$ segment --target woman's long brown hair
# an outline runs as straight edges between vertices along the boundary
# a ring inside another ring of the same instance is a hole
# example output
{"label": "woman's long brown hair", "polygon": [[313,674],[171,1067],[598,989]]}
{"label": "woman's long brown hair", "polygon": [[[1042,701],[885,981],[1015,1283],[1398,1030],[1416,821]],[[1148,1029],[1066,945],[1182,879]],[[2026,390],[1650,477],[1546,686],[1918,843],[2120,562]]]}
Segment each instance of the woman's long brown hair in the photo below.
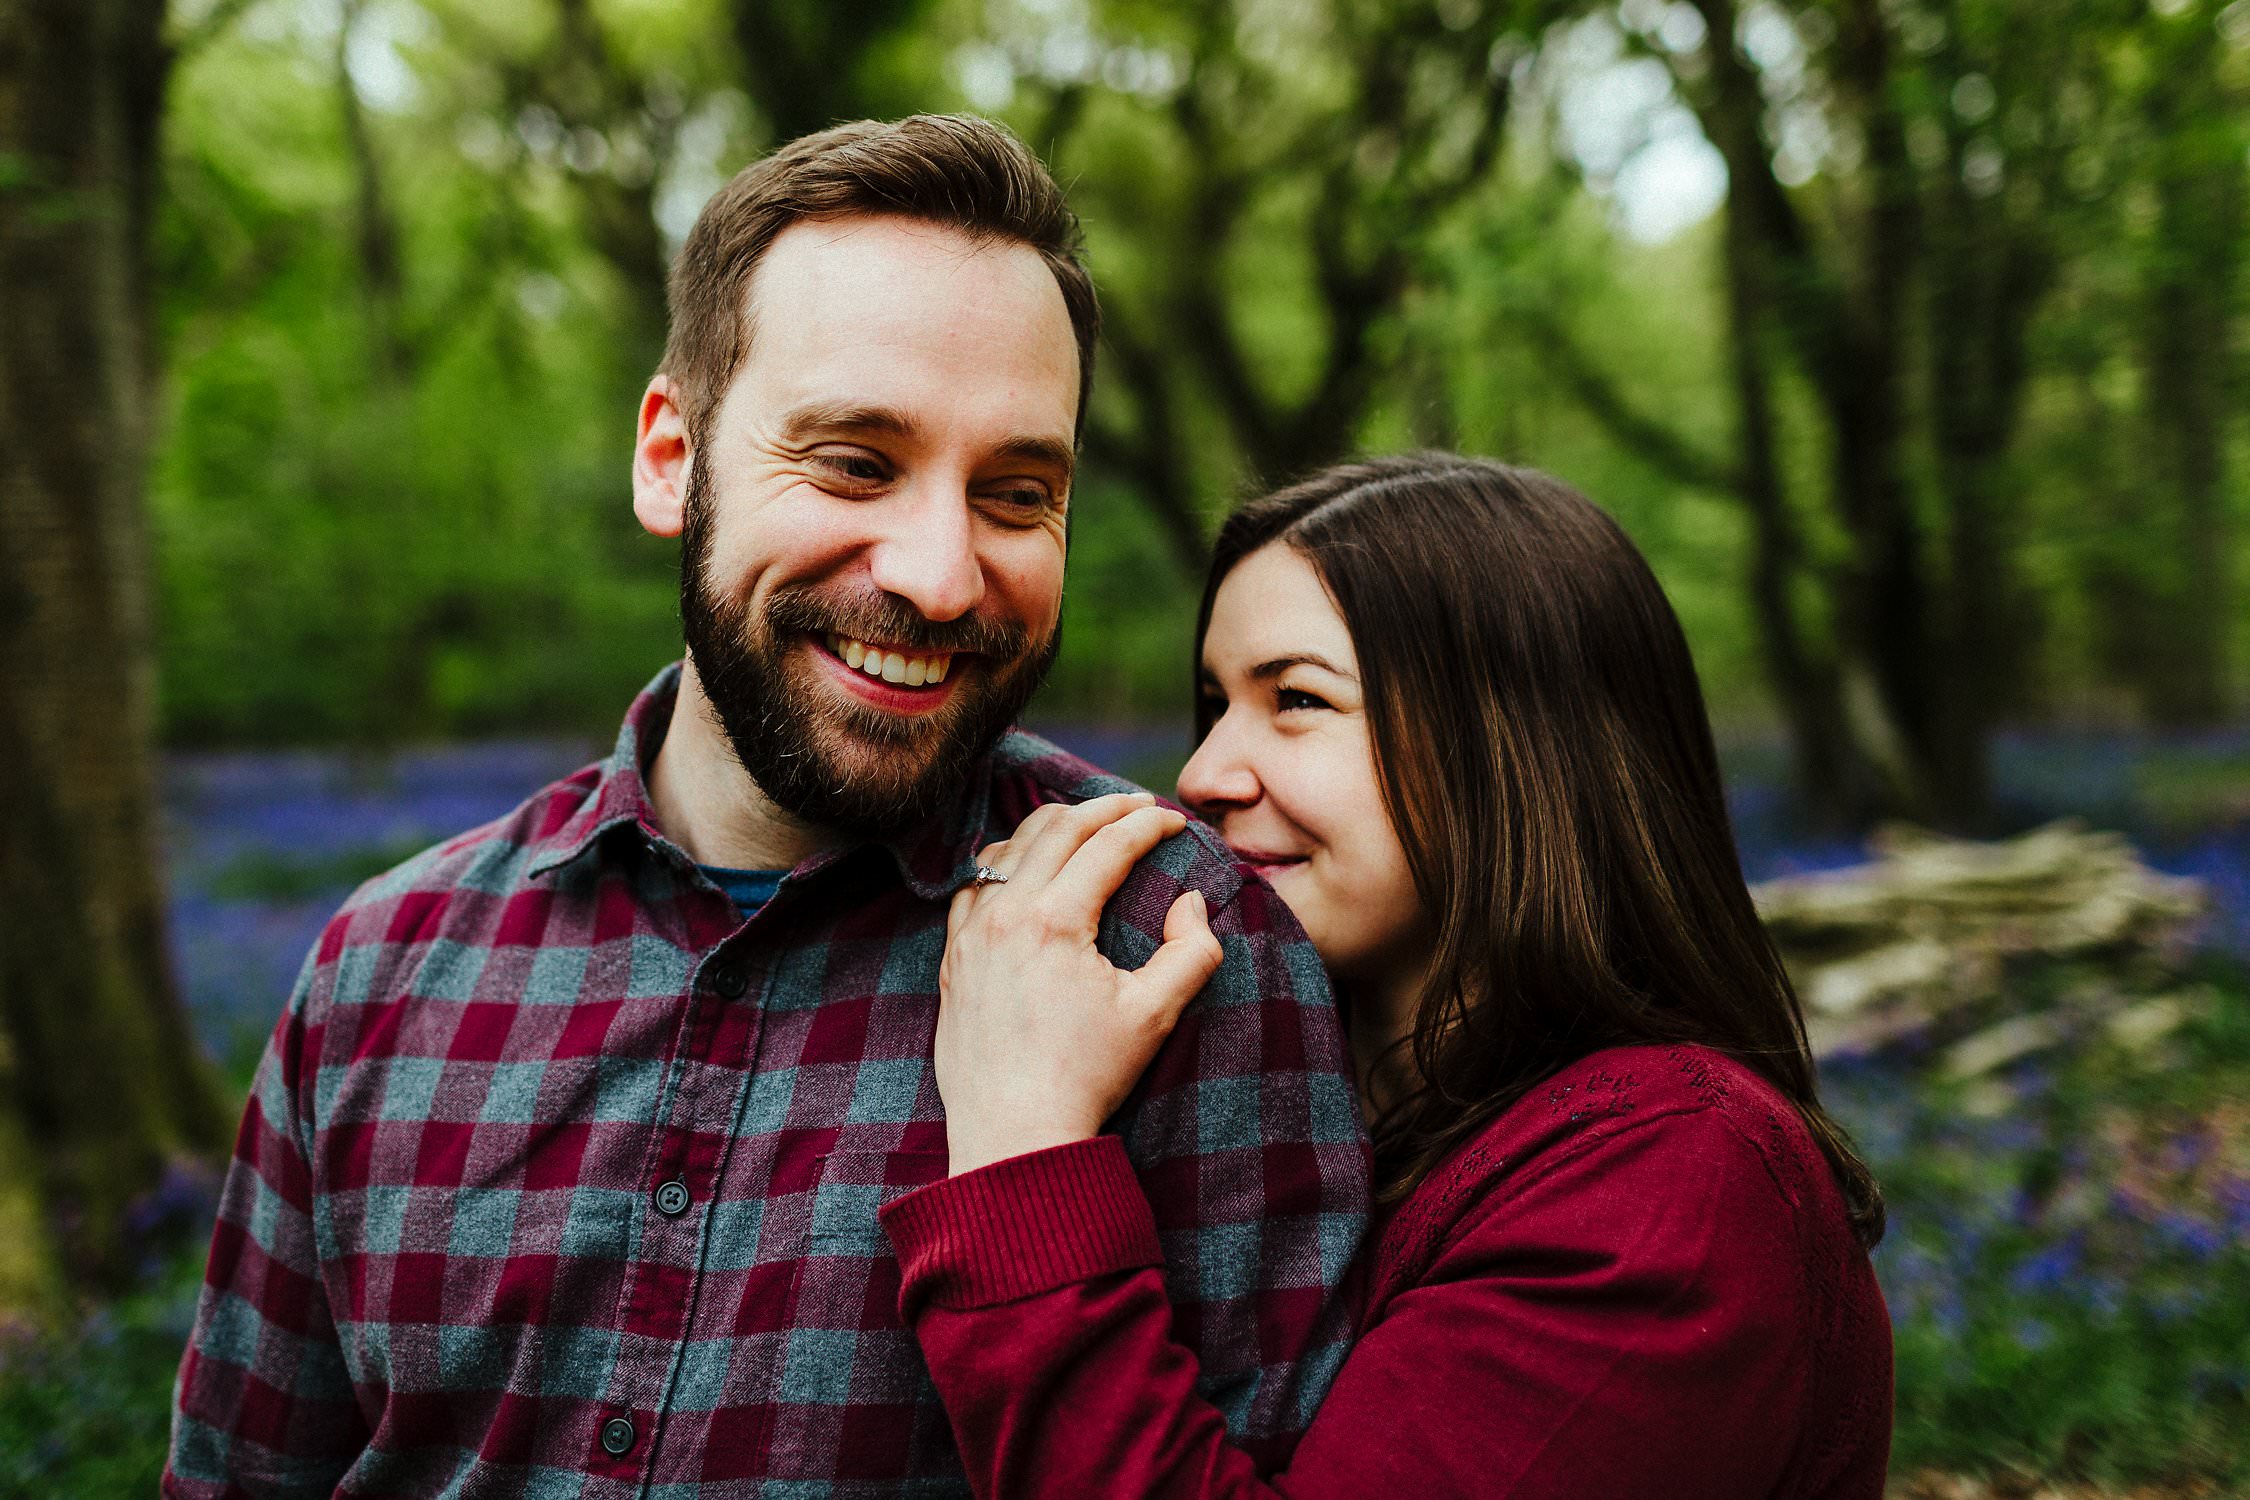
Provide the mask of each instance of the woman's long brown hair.
{"label": "woman's long brown hair", "polygon": [[1383,1194],[1394,1201],[1506,1107],[1571,1061],[1603,1047],[1637,1043],[1697,1043],[1741,1060],[1793,1102],[1832,1167],[1858,1236],[1870,1247],[1883,1235],[1884,1205],[1874,1177],[1821,1105],[1798,997],[1751,903],[1732,837],[1713,740],[1691,655],[1673,610],[1641,554],[1607,514],[1567,485],[1536,471],[1446,454],[1422,453],[1339,465],[1241,509],[1221,529],[1196,629],[1198,663],[1218,587],[1241,558],[1279,541],[1313,563],[1342,614],[1357,654],[1382,792],[1437,936],[1409,1040],[1414,1080],[1371,1121]]}

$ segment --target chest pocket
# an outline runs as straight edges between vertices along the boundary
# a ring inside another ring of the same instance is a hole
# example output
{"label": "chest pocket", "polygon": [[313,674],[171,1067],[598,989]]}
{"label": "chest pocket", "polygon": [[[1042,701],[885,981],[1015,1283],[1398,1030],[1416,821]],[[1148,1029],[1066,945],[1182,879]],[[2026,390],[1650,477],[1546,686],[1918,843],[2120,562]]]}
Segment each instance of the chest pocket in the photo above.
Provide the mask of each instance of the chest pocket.
{"label": "chest pocket", "polygon": [[[941,1474],[957,1467],[943,1413],[918,1347],[898,1319],[899,1269],[877,1215],[884,1205],[947,1174],[944,1151],[833,1151],[822,1162],[807,1224],[806,1254],[799,1267],[788,1341],[782,1354],[772,1451],[775,1477],[811,1477],[855,1470],[875,1474]],[[843,1431],[836,1414],[843,1408],[887,1409],[907,1419],[855,1424],[851,1453],[842,1453]]]}
{"label": "chest pocket", "polygon": [[936,1150],[895,1151],[843,1150],[829,1153],[824,1159],[809,1221],[809,1255],[814,1258],[892,1260],[891,1248],[878,1220],[880,1209],[909,1192],[947,1176],[947,1153]]}

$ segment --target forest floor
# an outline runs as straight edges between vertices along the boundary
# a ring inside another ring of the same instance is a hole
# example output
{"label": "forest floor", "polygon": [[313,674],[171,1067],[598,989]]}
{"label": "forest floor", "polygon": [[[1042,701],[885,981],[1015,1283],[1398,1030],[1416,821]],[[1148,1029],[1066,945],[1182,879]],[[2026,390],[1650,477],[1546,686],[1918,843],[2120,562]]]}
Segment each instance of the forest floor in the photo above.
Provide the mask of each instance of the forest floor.
{"label": "forest floor", "polygon": [[1997,1480],[1972,1480],[1956,1473],[1919,1473],[1890,1487],[1891,1500],[2215,1500],[2220,1496],[2239,1496],[2240,1491],[2224,1488],[2214,1480],[2188,1480],[2179,1484],[2137,1484],[2131,1489],[2101,1489],[2098,1484],[2056,1484],[2034,1478],[2001,1478]]}
{"label": "forest floor", "polygon": [[[2133,1500],[2250,1493],[2250,731],[2181,741],[2054,735],[2008,738],[1996,756],[2007,826],[2024,827],[2065,812],[2130,833],[2151,864],[2206,881],[2217,904],[2183,982],[2196,998],[2192,1020],[2154,1049],[2096,1045],[2023,1060],[1968,1090],[1911,1044],[1823,1066],[1823,1092],[1884,1180],[1892,1229],[1874,1258],[1893,1314],[1899,1368],[1893,1494],[1906,1500]],[[201,1036],[241,1088],[312,938],[352,885],[423,846],[504,812],[529,791],[600,753],[600,746],[524,741],[429,748],[381,757],[310,751],[177,755],[167,765],[166,801],[178,968]],[[209,1185],[183,1178],[149,1216],[189,1226],[165,1251],[152,1247],[143,1291],[95,1312],[67,1339],[0,1332],[0,1497],[147,1494],[163,1448],[169,1381],[192,1314]],[[1769,746],[1730,751],[1730,795],[1752,879],[1854,863],[1859,844],[1802,836],[1773,784],[1781,760]],[[1148,784],[1168,787],[1185,746],[1174,732],[1062,728],[1053,737]]]}
{"label": "forest floor", "polygon": [[2137,1485],[2123,1490],[2083,1484],[2059,1483],[2029,1475],[1976,1478],[1933,1471],[1894,1481],[1887,1491],[1892,1500],[2213,1500],[2242,1493],[2213,1480],[2192,1480],[2169,1484]]}

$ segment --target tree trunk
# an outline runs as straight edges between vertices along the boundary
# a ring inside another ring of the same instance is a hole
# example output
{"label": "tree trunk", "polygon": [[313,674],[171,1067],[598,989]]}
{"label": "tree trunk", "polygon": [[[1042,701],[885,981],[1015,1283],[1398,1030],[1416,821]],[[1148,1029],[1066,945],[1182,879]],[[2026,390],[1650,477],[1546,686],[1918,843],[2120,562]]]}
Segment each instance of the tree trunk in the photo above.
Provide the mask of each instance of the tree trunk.
{"label": "tree trunk", "polygon": [[767,121],[773,145],[874,113],[887,113],[898,102],[883,81],[870,77],[870,58],[917,19],[928,0],[861,0],[851,5],[834,4],[831,0],[732,0],[728,13],[754,104]]}
{"label": "tree trunk", "polygon": [[[1713,40],[1708,77],[1682,83],[1729,171],[1725,249],[1732,369],[1740,448],[1738,486],[1755,526],[1750,593],[1769,677],[1788,717],[1800,793],[1814,814],[1857,824],[1918,807],[1919,764],[1908,733],[1918,672],[1929,664],[1916,633],[1924,628],[1924,579],[1901,460],[1904,418],[1896,321],[1915,224],[1896,196],[1911,191],[1895,116],[1870,128],[1871,165],[1884,185],[1871,209],[1856,283],[1826,263],[1774,173],[1762,85],[1737,44],[1740,18],[1734,0],[1696,0]],[[1767,340],[1781,335],[1807,375],[1827,428],[1830,450],[1828,498],[1854,548],[1849,563],[1826,582],[1836,638],[1833,654],[1824,660],[1809,649],[1792,600],[1801,547],[1784,495],[1776,455]],[[1843,35],[1854,102],[1881,110],[1884,40],[1864,13]],[[1875,684],[1881,722],[1866,734],[1847,709],[1843,665],[1859,662]]]}
{"label": "tree trunk", "polygon": [[0,850],[0,1037],[7,1045],[0,1105],[13,1113],[0,1141],[12,1139],[34,1156],[16,1180],[34,1183],[57,1264],[82,1287],[116,1287],[130,1277],[127,1212],[175,1156],[223,1147],[228,1123],[210,1088],[169,972],[156,839],[152,736],[154,709],[147,526],[142,491],[151,420],[150,301],[146,252],[166,58],[160,0],[20,0],[0,8],[0,482],[0,802],[7,824]]}
{"label": "tree trunk", "polygon": [[2145,252],[2145,370],[2152,468],[2175,504],[2177,530],[2171,543],[2181,563],[2165,614],[2165,648],[2144,672],[2147,706],[2153,718],[2179,726],[2222,722],[2231,707],[2230,635],[2235,621],[2225,461],[2233,355],[2230,338],[2245,246],[2245,192],[2242,131],[2219,77],[2219,51],[2208,42],[2209,19],[2199,12],[2162,24],[2169,33],[2157,82],[2147,89],[2146,115],[2154,139],[2157,212],[2154,242]]}
{"label": "tree trunk", "polygon": [[[1157,116],[1169,121],[1180,156],[1175,218],[1148,241],[1150,280],[1136,297],[1128,284],[1108,288],[1112,387],[1124,395],[1124,417],[1105,399],[1088,426],[1089,460],[1135,488],[1190,578],[1201,575],[1208,545],[1178,417],[1192,394],[1207,394],[1247,482],[1260,488],[1285,484],[1351,453],[1375,399],[1409,362],[1390,333],[1427,266],[1437,226],[1497,172],[1509,117],[1510,77],[1493,63],[1505,45],[1531,38],[1562,7],[1474,0],[1449,24],[1424,7],[1343,7],[1335,17],[1338,54],[1347,64],[1341,95],[1305,112],[1287,84],[1239,46],[1240,5],[1218,0],[1192,9],[1186,78]],[[1229,293],[1242,266],[1269,264],[1277,235],[1295,238],[1308,263],[1321,358],[1302,389],[1278,381]],[[1084,85],[1061,86],[1034,134],[1052,149],[1084,109]],[[1089,215],[1147,215],[1151,199],[1137,192],[1123,204],[1080,204]],[[1259,217],[1265,205],[1286,210],[1270,223]]]}
{"label": "tree trunk", "polygon": [[1932,767],[1936,803],[1949,825],[1972,832],[1991,807],[1989,741],[1997,718],[2021,698],[2020,685],[2028,669],[2029,613],[2011,558],[2017,482],[2009,466],[2031,374],[2029,341],[2032,319],[2053,277],[2053,263],[2036,226],[2009,225],[1992,212],[1979,212],[1956,184],[1938,195],[1942,220],[1928,264],[1929,388],[1944,395],[1930,402],[1935,478],[1946,518],[1947,569],[1941,670],[1933,673],[1943,695]]}
{"label": "tree trunk", "polygon": [[1086,426],[1087,457],[1132,485],[1154,518],[1183,577],[1200,581],[1209,558],[1209,543],[1190,474],[1184,462],[1185,440],[1181,432],[1172,370],[1155,346],[1135,336],[1126,322],[1113,312],[1105,319],[1104,338],[1111,362],[1110,377],[1134,411],[1130,425],[1112,425],[1091,413]]}
{"label": "tree trunk", "polygon": [[1742,212],[1729,212],[1725,232],[1726,293],[1730,327],[1730,361],[1738,427],[1738,489],[1753,529],[1749,592],[1769,687],[1789,729],[1796,792],[1811,820],[1832,827],[1857,827],[1873,819],[1881,810],[1882,787],[1872,764],[1852,736],[1836,664],[1809,643],[1795,600],[1796,582],[1804,563],[1802,542],[1784,490],[1778,459],[1765,310],[1772,301],[1764,255]]}
{"label": "tree trunk", "polygon": [[674,110],[653,107],[647,83],[610,48],[589,0],[562,0],[551,90],[564,121],[606,133],[637,124],[646,132],[652,163],[650,171],[627,180],[605,170],[574,174],[588,238],[615,270],[625,296],[628,325],[617,352],[620,389],[633,401],[662,356],[668,325],[667,290],[670,256],[655,216],[660,167],[671,158],[679,120]]}
{"label": "tree trunk", "polygon": [[384,167],[349,65],[350,47],[364,9],[364,0],[345,0],[337,28],[333,59],[340,117],[354,174],[355,240],[372,342],[384,374],[394,386],[410,376],[414,352],[404,324],[404,281],[400,233],[392,212]]}
{"label": "tree trunk", "polygon": [[1903,755],[1908,811],[1949,823],[1967,811],[1952,805],[1943,782],[1943,671],[1929,561],[1907,474],[1906,323],[1908,293],[1922,248],[1917,186],[1892,75],[1892,41],[1877,0],[1852,0],[1839,14],[1836,81],[1862,126],[1868,202],[1823,326],[1802,324],[1798,334],[1831,431],[1831,482],[1837,510],[1854,549],[1841,611],[1853,653],[1867,668],[1878,702]]}

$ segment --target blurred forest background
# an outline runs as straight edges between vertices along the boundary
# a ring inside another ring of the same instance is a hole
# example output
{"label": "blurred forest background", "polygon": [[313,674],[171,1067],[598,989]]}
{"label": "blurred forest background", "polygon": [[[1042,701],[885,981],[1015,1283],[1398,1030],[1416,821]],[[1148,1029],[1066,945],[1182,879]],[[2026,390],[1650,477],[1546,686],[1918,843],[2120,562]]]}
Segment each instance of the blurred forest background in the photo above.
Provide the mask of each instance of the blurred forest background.
{"label": "blurred forest background", "polygon": [[[1897,1228],[1880,1264],[1900,1327],[1900,1474],[2161,1484],[2192,1494],[2250,1485],[2250,865],[2250,464],[2244,420],[2250,231],[2250,0],[173,0],[0,0],[0,1092],[0,1387],[0,1493],[145,1493],[210,1209],[209,1171],[304,943],[349,885],[421,844],[493,815],[605,744],[632,693],[678,649],[674,551],[633,524],[626,481],[633,406],[663,344],[667,259],[709,193],[759,150],[841,118],[967,108],[1005,119],[1053,164],[1083,218],[1108,320],[1078,499],[1063,656],[1032,721],[1160,785],[1185,752],[1188,641],[1206,537],[1235,498],[1355,449],[1448,446],[1548,467],[1611,508],[1650,556],[1686,623],[1727,750],[1747,866],[1760,877],[1847,864],[1886,819],[1988,836],[2068,813],[2127,831],[2153,863],[2203,884],[2102,886],[2083,899],[2132,920],[2058,955],[1950,929],[1939,967],[1991,977],[1952,1024],[1857,1029],[1831,1055],[1831,1088],[1891,1183]],[[2051,892],[2110,858],[2069,844],[2054,861],[1944,877]]]}

